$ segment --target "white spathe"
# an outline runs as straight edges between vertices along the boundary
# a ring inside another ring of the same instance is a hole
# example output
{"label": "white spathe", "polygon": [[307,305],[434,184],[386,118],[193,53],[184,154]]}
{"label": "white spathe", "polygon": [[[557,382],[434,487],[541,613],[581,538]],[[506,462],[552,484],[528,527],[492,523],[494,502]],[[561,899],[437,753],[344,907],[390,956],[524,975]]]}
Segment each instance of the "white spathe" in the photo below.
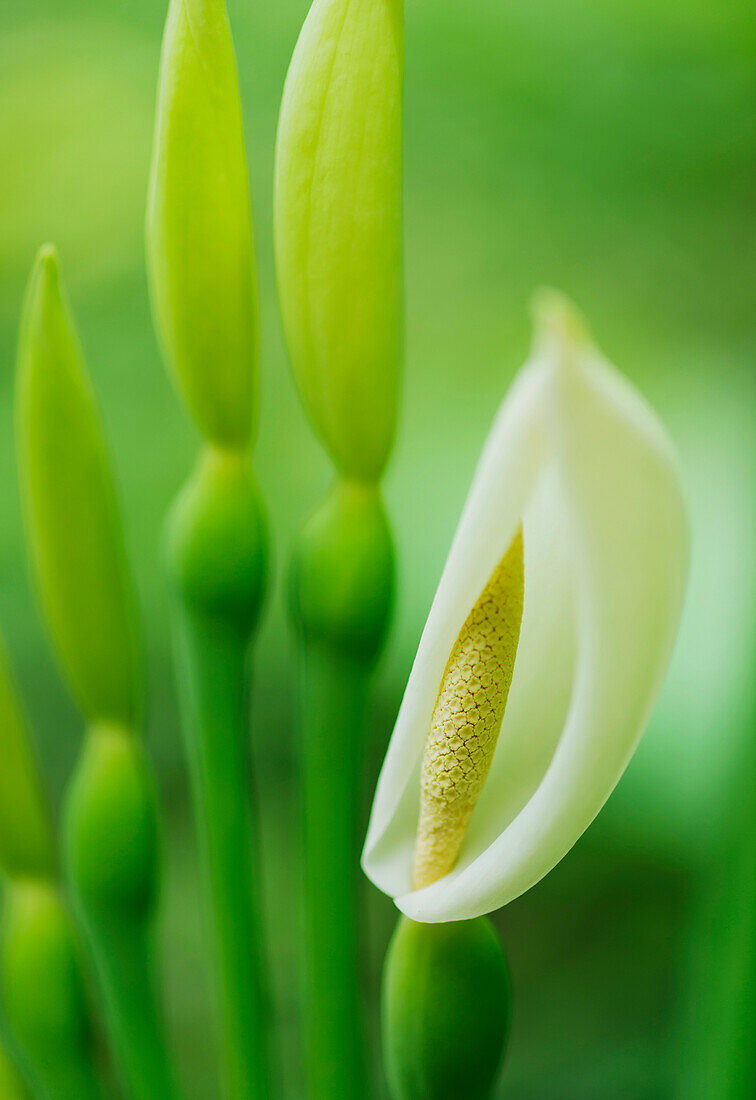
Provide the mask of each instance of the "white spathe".
{"label": "white spathe", "polygon": [[[533,356],[518,375],[496,418],[478,466],[420,644],[377,787],[363,857],[364,872],[412,919],[426,923],[472,918],[503,906],[533,886],[567,853],[598,813],[624,770],[642,734],[665,673],[679,621],[687,573],[688,531],[681,482],[673,449],[653,410],[592,344],[572,306],[551,292],[538,300],[539,330]],[[420,800],[420,768],[431,717],[449,654],[470,611],[522,522],[524,531],[525,588],[523,620],[512,685],[493,764],[453,871],[423,890],[413,890],[412,867]]]}

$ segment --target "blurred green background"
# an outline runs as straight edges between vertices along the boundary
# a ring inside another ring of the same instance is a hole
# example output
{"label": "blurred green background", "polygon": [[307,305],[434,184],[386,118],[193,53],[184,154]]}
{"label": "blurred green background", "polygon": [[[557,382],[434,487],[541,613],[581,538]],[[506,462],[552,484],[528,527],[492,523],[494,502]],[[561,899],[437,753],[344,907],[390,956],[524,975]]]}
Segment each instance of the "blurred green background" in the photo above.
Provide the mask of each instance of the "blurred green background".
{"label": "blurred green background", "polygon": [[[546,880],[496,918],[509,951],[516,992],[516,1013],[502,1095],[523,1100],[710,1098],[756,1096],[751,1057],[756,1038],[756,781],[753,678],[756,258],[756,18],[749,0],[411,0],[407,5],[406,164],[407,352],[401,432],[385,486],[400,560],[400,603],[372,714],[370,791],[481,443],[499,400],[528,349],[530,294],[544,282],[567,291],[587,314],[602,347],[659,409],[681,452],[695,538],[689,599],[671,673],[643,744],[613,799],[580,844]],[[28,585],[15,480],[11,401],[17,318],[26,274],[40,242],[56,242],[112,444],[141,598],[151,679],[148,739],[159,769],[168,844],[161,929],[171,1022],[190,1099],[214,1096],[203,924],[177,719],[160,551],[160,523],[198,448],[196,438],[166,379],[152,331],[145,284],[142,228],[158,56],[165,3],[152,0],[105,6],[99,0],[3,0],[0,19],[0,613],[56,802],[79,742],[81,726],[50,659]],[[287,1097],[303,1096],[298,1038],[298,843],[291,649],[285,614],[285,565],[295,532],[330,482],[330,470],[301,413],[285,359],[274,292],[270,210],[275,127],[286,68],[308,0],[229,0],[242,82],[263,298],[262,415],[255,462],[270,509],[278,565],[255,663],[253,746],[260,802],[279,1047]],[[366,987],[374,1005],[382,955],[394,920],[391,903],[368,889]]]}

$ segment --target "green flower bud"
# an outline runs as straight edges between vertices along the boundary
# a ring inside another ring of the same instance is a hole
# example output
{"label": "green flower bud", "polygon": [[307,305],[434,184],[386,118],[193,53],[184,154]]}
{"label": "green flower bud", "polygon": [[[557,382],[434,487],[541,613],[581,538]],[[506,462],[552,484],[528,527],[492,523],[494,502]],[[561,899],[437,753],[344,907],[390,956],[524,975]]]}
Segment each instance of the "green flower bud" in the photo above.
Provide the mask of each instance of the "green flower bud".
{"label": "green flower bud", "polygon": [[276,256],[281,307],[294,372],[308,411],[343,475],[359,479],[377,479],[385,465],[394,434],[399,366],[403,339],[402,216],[402,148],[403,0],[315,0],[300,36],[286,82],[278,135],[275,192]]}
{"label": "green flower bud", "polygon": [[267,568],[267,530],[259,491],[246,455],[207,449],[200,457],[196,469],[177,500],[170,517],[167,530],[167,557],[172,578],[186,607],[208,617],[237,625],[244,634],[251,632],[258,620],[264,591]]}
{"label": "green flower bud", "polygon": [[56,253],[49,245],[41,250],[29,281],[22,319],[18,360],[17,431],[22,500],[25,507],[28,541],[43,609],[62,666],[80,706],[89,718],[130,723],[138,710],[141,692],[140,672],[134,626],[133,600],[127,574],[122,533],[100,422],[72,320],[62,294]]}
{"label": "green flower bud", "polygon": [[79,898],[89,914],[104,915],[121,923],[144,920],[151,915],[155,897],[158,868],[155,798],[140,744],[128,731],[115,726],[101,725],[90,729],[67,799],[65,829],[65,849],[69,873]]}
{"label": "green flower bud", "polygon": [[483,917],[469,921],[419,925],[402,916],[394,935],[385,964],[383,996],[384,1048],[387,1074],[394,1100],[490,1100],[505,1047],[510,1013],[510,997],[508,972],[500,942],[489,920]]}
{"label": "green flower bud", "polygon": [[6,895],[3,921],[2,966],[4,1003],[9,1024],[30,1064],[38,1063],[46,1078],[52,1061],[58,1063],[61,1076],[66,1066],[91,1060],[93,1052],[88,1010],[79,966],[78,951],[69,917],[54,886],[41,880],[24,880],[13,884]]}
{"label": "green flower bud", "polygon": [[394,578],[394,550],[385,512],[377,487],[339,480],[331,493],[309,520],[301,535],[293,564],[291,589],[294,619],[308,641],[329,646],[371,663],[380,653],[386,636],[393,600]]}
{"label": "green flower bud", "polygon": [[164,352],[197,425],[207,440],[220,446],[244,448],[250,437],[256,380],[257,336],[257,303],[248,177],[236,65],[224,0],[171,0],[164,36],[158,91],[156,132],[147,213],[147,249],[153,311]]}
{"label": "green flower bud", "polygon": [[53,843],[46,804],[27,729],[11,679],[3,646],[0,641],[0,776],[0,872],[10,877],[45,876],[52,874],[54,864]]}

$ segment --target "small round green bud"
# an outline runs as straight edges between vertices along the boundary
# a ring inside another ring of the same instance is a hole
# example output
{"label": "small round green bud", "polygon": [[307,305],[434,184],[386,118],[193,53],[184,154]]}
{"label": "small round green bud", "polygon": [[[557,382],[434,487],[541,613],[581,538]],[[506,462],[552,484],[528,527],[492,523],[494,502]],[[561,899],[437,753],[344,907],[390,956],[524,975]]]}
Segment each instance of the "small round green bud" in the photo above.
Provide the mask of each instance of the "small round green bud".
{"label": "small round green bud", "polygon": [[247,457],[244,453],[218,451],[207,447],[190,479],[178,497],[168,521],[167,534],[167,558],[173,581],[185,605],[202,615],[235,625],[245,633],[251,632],[257,624],[264,592],[267,569],[267,532],[261,497]]}
{"label": "small round green bud", "polygon": [[332,647],[356,658],[370,662],[376,658],[384,643],[392,608],[394,584],[394,551],[386,515],[377,486],[338,481],[330,494],[305,525],[300,537],[292,568],[292,611],[295,622],[307,640]]}
{"label": "small round green bud", "polygon": [[400,363],[403,347],[402,195],[402,97],[404,54],[403,0],[314,0],[296,47],[286,81],[278,131],[275,184],[275,239],[279,297],[293,370],[306,408],[343,476],[375,481],[385,466],[394,436]]}
{"label": "small round green bud", "polygon": [[147,252],[153,312],[164,353],[197,426],[208,441],[218,446],[245,448],[251,434],[256,383],[257,335],[257,300],[248,176],[236,65],[225,0],[171,0],[163,40],[157,102],[157,120],[147,212]]}
{"label": "small round green bud", "polygon": [[54,646],[75,697],[90,721],[133,723],[141,702],[141,672],[135,628],[134,606],[113,482],[98,412],[71,317],[62,291],[56,253],[49,245],[40,251],[27,288],[19,340],[16,414],[20,477],[29,548],[42,606]]}
{"label": "small round green bud", "polygon": [[5,899],[3,924],[2,963],[5,1006],[9,1024],[26,1056],[31,1062],[41,1060],[43,1065],[49,1060],[68,1056],[69,1048],[87,1049],[91,1039],[85,994],[81,980],[77,950],[70,919],[54,886],[42,880],[17,880],[9,887]]}
{"label": "small round green bud", "polygon": [[157,872],[157,828],[154,790],[148,774],[141,746],[129,731],[113,726],[96,726],[89,730],[82,755],[68,794],[65,822],[65,852],[69,875],[77,894],[90,912],[98,912],[123,919],[143,919],[151,913],[155,899]]}
{"label": "small round green bud", "polygon": [[395,931],[386,960],[383,991],[384,1050],[387,1075],[394,1100],[490,1100],[506,1044],[510,1013],[510,991],[508,971],[500,942],[488,918],[438,924],[420,924],[402,917]]}

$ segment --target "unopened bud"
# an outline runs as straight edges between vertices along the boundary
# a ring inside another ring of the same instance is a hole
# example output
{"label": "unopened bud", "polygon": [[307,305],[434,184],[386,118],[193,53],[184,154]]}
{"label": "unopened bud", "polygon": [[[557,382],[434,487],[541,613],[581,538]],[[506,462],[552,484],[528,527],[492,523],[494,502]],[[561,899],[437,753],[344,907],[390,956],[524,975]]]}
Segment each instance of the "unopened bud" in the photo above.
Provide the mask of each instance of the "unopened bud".
{"label": "unopened bud", "polygon": [[420,924],[403,917],[399,922],[388,952],[384,973],[383,1000],[384,1050],[387,1076],[394,1100],[489,1100],[505,1049],[510,1014],[510,992],[508,971],[499,939],[488,918],[437,924]]}
{"label": "unopened bud", "polygon": [[133,723],[141,698],[141,679],[134,625],[134,603],[126,565],[123,538],[110,467],[98,413],[72,319],[61,290],[56,252],[49,245],[40,251],[28,285],[21,327],[18,362],[17,401],[17,430],[22,502],[24,506],[29,547],[42,606],[54,646],[74,694],[88,718]]}
{"label": "unopened bud", "polygon": [[286,82],[278,135],[275,192],[276,252],[280,301],[293,369],[307,409],[343,476],[375,480],[385,465],[394,435],[399,367],[403,341],[402,186],[403,0],[315,0],[300,36]]}
{"label": "unopened bud", "polygon": [[207,441],[222,447],[246,448],[251,433],[255,398],[258,333],[257,300],[249,185],[237,72],[225,0],[171,0],[164,36],[158,89],[157,118],[147,216],[147,251],[154,318],[167,361],[193,417]]}

